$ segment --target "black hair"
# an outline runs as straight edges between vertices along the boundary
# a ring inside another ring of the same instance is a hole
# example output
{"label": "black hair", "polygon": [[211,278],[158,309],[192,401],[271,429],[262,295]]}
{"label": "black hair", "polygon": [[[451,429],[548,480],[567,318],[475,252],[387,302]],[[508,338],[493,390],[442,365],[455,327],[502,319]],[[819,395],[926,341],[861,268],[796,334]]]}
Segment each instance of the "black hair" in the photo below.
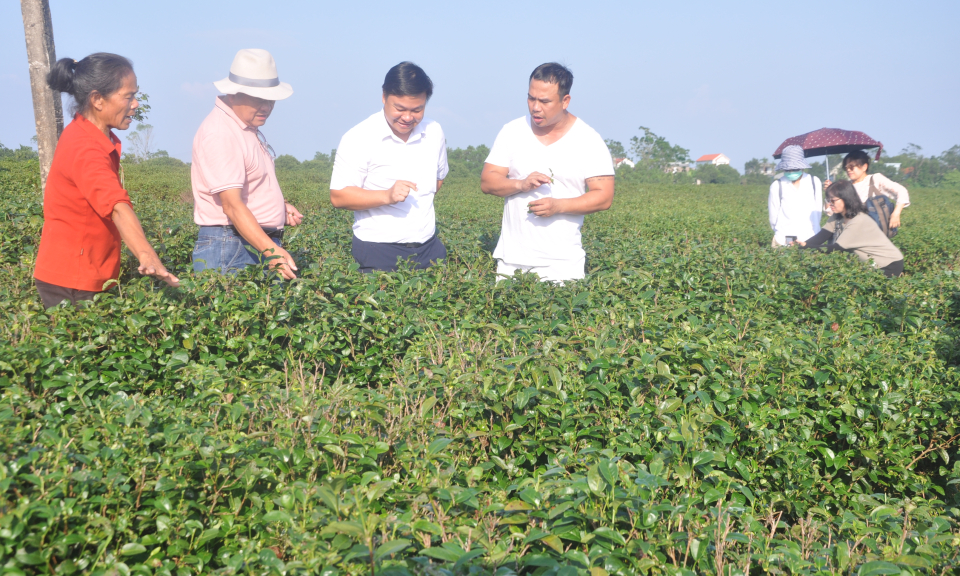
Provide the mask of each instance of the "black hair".
{"label": "black hair", "polygon": [[842,166],[846,169],[847,164],[851,162],[859,166],[866,166],[868,170],[871,162],[869,156],[864,150],[860,150],[849,153],[845,156],[842,162]]}
{"label": "black hair", "polygon": [[558,85],[558,94],[561,99],[568,95],[573,83],[573,73],[567,68],[559,63],[552,62],[539,65],[530,75],[530,81],[537,80],[549,83],[554,83]]}
{"label": "black hair", "polygon": [[837,198],[843,201],[844,205],[844,212],[842,216],[847,219],[855,217],[856,215],[867,211],[854,186],[849,180],[834,181],[826,190],[826,198]]}
{"label": "black hair", "polygon": [[90,96],[94,91],[107,98],[120,89],[127,74],[133,73],[133,63],[125,57],[109,53],[94,53],[78,61],[68,58],[59,59],[52,67],[46,78],[48,86],[56,92],[64,92],[70,94],[74,100],[73,113],[84,113],[89,106]]}
{"label": "black hair", "polygon": [[433,83],[427,74],[418,66],[412,62],[404,61],[392,67],[386,74],[382,88],[384,96],[390,95],[401,96],[417,96],[425,93],[428,101],[433,94]]}

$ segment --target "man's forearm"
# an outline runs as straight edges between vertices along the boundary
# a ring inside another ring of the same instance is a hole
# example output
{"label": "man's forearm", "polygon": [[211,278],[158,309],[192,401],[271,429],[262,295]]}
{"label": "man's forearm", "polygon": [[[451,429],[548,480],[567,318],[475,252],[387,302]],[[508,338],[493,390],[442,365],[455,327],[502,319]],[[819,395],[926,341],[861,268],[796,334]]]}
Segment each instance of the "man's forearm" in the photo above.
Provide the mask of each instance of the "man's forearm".
{"label": "man's forearm", "polygon": [[481,190],[482,192],[504,198],[518,193],[522,190],[521,186],[522,180],[512,180],[505,176],[498,174],[481,175]]}
{"label": "man's forearm", "polygon": [[276,246],[275,242],[265,233],[248,207],[242,203],[238,205],[223,205],[224,212],[238,233],[243,238],[252,246],[261,253],[265,250]]}
{"label": "man's forearm", "polygon": [[600,190],[591,190],[580,196],[575,198],[563,199],[557,200],[560,204],[560,213],[575,215],[586,215],[606,210],[610,208],[612,204],[612,193],[608,193]]}
{"label": "man's forearm", "polygon": [[350,210],[365,210],[380,207],[390,204],[389,190],[368,190],[354,186],[349,186],[339,190],[330,189],[331,202],[335,208]]}

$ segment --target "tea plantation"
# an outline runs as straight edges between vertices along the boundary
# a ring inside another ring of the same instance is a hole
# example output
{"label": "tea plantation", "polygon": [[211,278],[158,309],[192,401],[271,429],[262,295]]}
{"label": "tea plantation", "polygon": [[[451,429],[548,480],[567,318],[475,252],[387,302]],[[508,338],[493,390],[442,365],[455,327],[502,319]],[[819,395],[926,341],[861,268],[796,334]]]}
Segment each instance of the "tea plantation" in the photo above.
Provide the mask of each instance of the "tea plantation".
{"label": "tea plantation", "polygon": [[194,238],[187,167],[150,162],[126,167],[126,181],[149,236],[184,283],[174,290],[140,277],[128,259],[119,287],[88,305],[43,311],[30,277],[43,218],[35,163],[8,161],[0,167],[0,565],[9,574],[679,574],[948,574],[960,563],[960,191],[915,190],[896,243],[906,255],[906,277],[889,280],[847,255],[770,250],[765,187],[661,187],[621,183],[612,210],[586,218],[587,279],[558,287],[520,276],[496,285],[491,251],[499,233],[502,201],[480,194],[476,171],[461,170],[447,181],[437,200],[439,231],[451,257],[436,269],[364,276],[356,272],[349,250],[351,216],[328,205],[328,168],[296,164],[280,171],[284,191],[308,218],[286,237],[303,275],[296,281],[278,284],[253,271],[233,278],[188,273]]}

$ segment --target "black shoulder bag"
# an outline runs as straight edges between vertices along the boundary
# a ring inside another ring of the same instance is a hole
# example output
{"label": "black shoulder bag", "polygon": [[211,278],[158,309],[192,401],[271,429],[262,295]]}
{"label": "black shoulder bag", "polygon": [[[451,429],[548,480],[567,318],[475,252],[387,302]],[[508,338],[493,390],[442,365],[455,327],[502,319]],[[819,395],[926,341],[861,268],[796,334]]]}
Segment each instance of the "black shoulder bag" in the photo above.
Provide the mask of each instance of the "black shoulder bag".
{"label": "black shoulder bag", "polygon": [[868,197],[865,203],[868,215],[874,220],[885,234],[887,238],[892,238],[896,236],[898,232],[898,228],[890,228],[890,218],[895,205],[890,199],[883,195],[876,193],[876,189],[874,183],[874,175],[871,175],[869,182],[869,190]]}

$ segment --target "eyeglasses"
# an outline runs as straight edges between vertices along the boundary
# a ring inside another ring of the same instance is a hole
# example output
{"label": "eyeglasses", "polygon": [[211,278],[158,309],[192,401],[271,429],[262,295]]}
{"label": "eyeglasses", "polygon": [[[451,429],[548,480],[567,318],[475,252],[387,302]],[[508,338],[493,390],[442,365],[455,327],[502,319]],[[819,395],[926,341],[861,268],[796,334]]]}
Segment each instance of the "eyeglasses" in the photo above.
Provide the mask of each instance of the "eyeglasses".
{"label": "eyeglasses", "polygon": [[838,201],[842,201],[840,200],[842,199],[834,197],[836,198],[828,198],[825,202],[829,205],[833,205]]}
{"label": "eyeglasses", "polygon": [[276,160],[276,154],[272,146],[270,146],[265,137],[258,129],[257,131],[257,136],[258,140],[263,148],[270,156],[272,160]]}

